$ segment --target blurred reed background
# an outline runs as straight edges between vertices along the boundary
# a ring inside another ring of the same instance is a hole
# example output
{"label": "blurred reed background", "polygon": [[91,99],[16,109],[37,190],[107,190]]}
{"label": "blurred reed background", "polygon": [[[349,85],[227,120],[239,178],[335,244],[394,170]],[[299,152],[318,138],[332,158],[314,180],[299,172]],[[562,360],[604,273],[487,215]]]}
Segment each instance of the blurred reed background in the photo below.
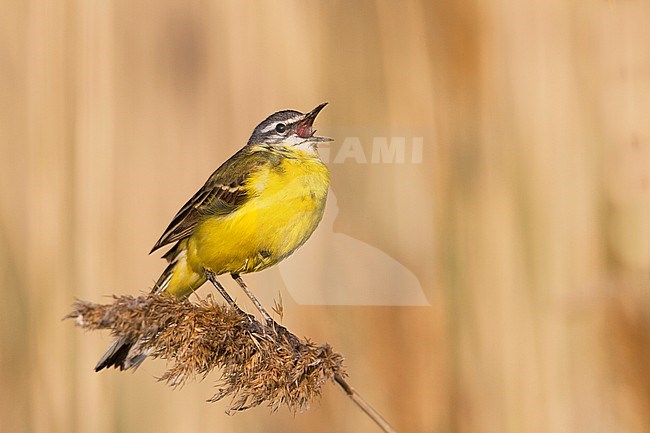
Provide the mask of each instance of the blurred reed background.
{"label": "blurred reed background", "polygon": [[106,335],[84,333],[62,320],[74,298],[105,302],[107,294],[144,293],[164,267],[159,258],[146,254],[177,209],[223,160],[244,144],[253,127],[271,112],[288,107],[305,111],[326,100],[331,102],[317,122],[323,135],[339,127],[416,127],[428,130],[421,164],[330,164],[339,208],[335,229],[388,253],[418,277],[431,307],[307,306],[296,304],[284,290],[277,269],[256,276],[251,284],[267,303],[284,292],[285,324],[298,334],[329,342],[346,356],[352,384],[402,432],[647,432],[650,427],[650,7],[649,1],[493,1],[319,2],[57,1],[3,1],[0,16],[0,432],[327,432],[378,431],[332,384],[311,411],[296,415],[259,408],[228,417],[225,403],[207,404],[216,375],[175,392],[154,380],[164,366],[149,360],[135,374],[91,371],[110,338]]}

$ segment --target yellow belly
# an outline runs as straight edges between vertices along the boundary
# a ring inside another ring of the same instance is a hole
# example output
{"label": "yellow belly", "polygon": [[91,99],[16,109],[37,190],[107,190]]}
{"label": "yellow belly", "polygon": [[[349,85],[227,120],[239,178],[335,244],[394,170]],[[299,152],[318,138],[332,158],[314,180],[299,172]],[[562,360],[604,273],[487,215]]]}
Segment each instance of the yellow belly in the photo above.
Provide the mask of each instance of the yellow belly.
{"label": "yellow belly", "polygon": [[297,150],[294,158],[284,158],[278,167],[261,171],[251,177],[247,183],[248,193],[254,196],[232,214],[207,218],[198,225],[194,233],[189,237],[187,247],[187,261],[191,268],[202,274],[202,269],[209,269],[216,274],[231,273],[238,274],[262,270],[277,263],[292,253],[309,238],[322,218],[329,184],[328,170],[317,157]]}

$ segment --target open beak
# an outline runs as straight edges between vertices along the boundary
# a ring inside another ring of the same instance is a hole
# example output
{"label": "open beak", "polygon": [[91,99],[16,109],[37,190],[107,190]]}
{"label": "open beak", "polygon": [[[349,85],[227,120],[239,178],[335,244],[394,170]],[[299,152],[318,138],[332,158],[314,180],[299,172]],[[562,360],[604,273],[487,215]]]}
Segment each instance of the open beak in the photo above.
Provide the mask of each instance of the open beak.
{"label": "open beak", "polygon": [[318,137],[314,136],[315,132],[317,131],[313,130],[313,123],[315,119],[319,113],[328,103],[326,102],[319,105],[308,113],[304,115],[302,119],[296,124],[296,132],[299,137],[303,138],[308,139],[313,142],[321,142],[332,141],[333,139],[325,137]]}

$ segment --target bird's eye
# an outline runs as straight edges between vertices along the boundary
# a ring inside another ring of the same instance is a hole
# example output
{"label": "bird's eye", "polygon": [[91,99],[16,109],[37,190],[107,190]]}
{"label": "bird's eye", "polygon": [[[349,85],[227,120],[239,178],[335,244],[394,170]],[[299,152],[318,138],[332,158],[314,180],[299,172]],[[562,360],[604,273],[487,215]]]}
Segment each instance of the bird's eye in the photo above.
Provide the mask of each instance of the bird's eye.
{"label": "bird's eye", "polygon": [[286,130],[286,125],[282,123],[278,123],[275,128],[276,132],[280,133],[284,133]]}

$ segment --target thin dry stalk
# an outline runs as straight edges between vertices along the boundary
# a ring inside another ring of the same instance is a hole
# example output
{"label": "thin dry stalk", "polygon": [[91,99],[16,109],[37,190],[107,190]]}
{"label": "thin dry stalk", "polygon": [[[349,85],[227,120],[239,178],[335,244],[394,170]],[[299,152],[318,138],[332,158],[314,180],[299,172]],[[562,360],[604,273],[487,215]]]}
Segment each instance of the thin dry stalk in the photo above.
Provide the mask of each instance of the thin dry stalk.
{"label": "thin dry stalk", "polygon": [[335,374],[334,379],[344,391],[348,397],[386,433],[397,433],[396,431],[374,407],[369,404],[356,390],[348,384],[342,376]]}

